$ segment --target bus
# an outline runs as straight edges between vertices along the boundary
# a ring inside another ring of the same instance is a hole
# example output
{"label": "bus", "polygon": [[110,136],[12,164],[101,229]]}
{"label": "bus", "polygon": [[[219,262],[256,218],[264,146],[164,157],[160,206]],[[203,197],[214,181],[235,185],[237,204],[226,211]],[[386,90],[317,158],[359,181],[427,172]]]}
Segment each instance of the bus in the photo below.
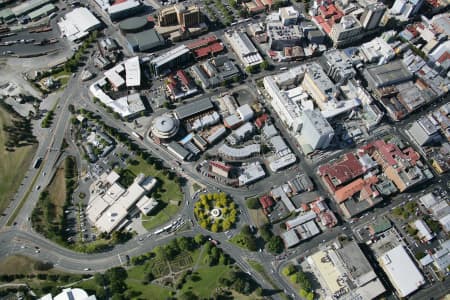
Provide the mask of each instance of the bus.
{"label": "bus", "polygon": [[136,138],[140,138],[138,139],[143,140],[143,136],[134,131],[132,132],[133,136],[135,136]]}
{"label": "bus", "polygon": [[41,156],[40,158],[39,156],[35,161],[33,165],[33,169],[34,168],[36,169],[40,167],[42,160]]}

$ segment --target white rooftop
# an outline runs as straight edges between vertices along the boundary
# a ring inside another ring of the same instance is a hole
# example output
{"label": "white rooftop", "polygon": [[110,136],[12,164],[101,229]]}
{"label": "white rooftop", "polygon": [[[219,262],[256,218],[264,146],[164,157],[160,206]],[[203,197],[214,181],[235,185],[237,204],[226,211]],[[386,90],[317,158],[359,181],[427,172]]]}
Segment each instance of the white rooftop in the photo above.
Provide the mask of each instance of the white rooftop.
{"label": "white rooftop", "polygon": [[100,22],[87,8],[83,7],[79,7],[68,13],[62,18],[58,24],[63,35],[72,41],[79,39],[89,34],[90,31],[100,26]]}
{"label": "white rooftop", "polygon": [[391,282],[396,289],[400,297],[406,297],[418,289],[425,283],[424,278],[403,246],[400,245],[380,256],[380,261],[385,272],[388,276]]}
{"label": "white rooftop", "polygon": [[141,82],[140,62],[138,56],[135,56],[125,61],[124,64],[126,75],[126,83],[127,87],[131,87],[140,86]]}

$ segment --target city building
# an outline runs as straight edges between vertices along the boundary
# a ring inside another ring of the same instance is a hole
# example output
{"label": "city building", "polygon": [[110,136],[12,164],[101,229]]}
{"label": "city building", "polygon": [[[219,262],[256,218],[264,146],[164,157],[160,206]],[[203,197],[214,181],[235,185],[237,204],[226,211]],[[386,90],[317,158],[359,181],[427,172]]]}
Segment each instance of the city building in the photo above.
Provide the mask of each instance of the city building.
{"label": "city building", "polygon": [[303,125],[302,127],[301,134],[305,141],[314,149],[324,149],[328,147],[332,140],[334,136],[334,130],[328,122],[319,111],[315,110],[305,110],[302,114],[302,121]]}
{"label": "city building", "polygon": [[126,0],[124,1],[117,1],[113,4],[115,5],[110,5],[106,10],[112,22],[113,21],[117,21],[134,15],[143,10],[144,10],[144,5],[138,0]]}
{"label": "city building", "polygon": [[226,56],[220,56],[210,59],[205,62],[192,66],[190,69],[193,76],[201,85],[203,89],[207,89],[214,88],[220,85],[229,81],[233,81],[239,79],[240,75],[240,72],[236,65]]}
{"label": "city building", "polygon": [[137,209],[135,204],[143,198],[155,187],[157,180],[152,177],[146,177],[142,174],[139,174],[128,188],[121,186],[118,181],[120,177],[114,170],[109,173],[104,173],[92,184],[90,189],[91,195],[89,203],[86,209],[87,217],[91,223],[95,225],[99,231],[109,233],[115,230],[120,230],[129,223],[127,216],[131,215]]}
{"label": "city building", "polygon": [[289,25],[285,26],[280,20],[276,22],[271,22],[266,24],[266,32],[270,49],[276,51],[281,51],[285,48],[290,47],[301,46],[303,37],[303,33],[298,25]]}
{"label": "city building", "polygon": [[110,69],[104,73],[105,76],[93,83],[89,88],[89,92],[98,100],[118,114],[123,118],[131,119],[147,109],[146,108],[139,93],[131,93],[127,94],[119,93],[119,95],[124,95],[116,99],[113,99],[114,94],[120,90],[131,88],[137,88],[141,85],[140,57],[132,57]]}
{"label": "city building", "polygon": [[101,27],[101,23],[87,8],[83,7],[78,7],[73,10],[60,19],[58,23],[59,29],[60,27],[61,34],[71,41],[78,41],[87,36],[90,32],[95,30]]}
{"label": "city building", "polygon": [[362,72],[369,85],[373,89],[385,87],[405,82],[410,80],[414,77],[406,67],[401,60],[395,60],[383,65],[369,66]]}
{"label": "city building", "polygon": [[370,4],[364,8],[364,12],[361,17],[360,20],[362,27],[366,30],[370,30],[374,29],[378,27],[384,15],[386,10],[386,6],[381,2],[376,2]]}
{"label": "city building", "polygon": [[19,5],[18,5],[11,8],[12,13],[17,17],[20,17],[40,8],[41,7],[52,2],[52,0],[31,0],[20,3]]}
{"label": "city building", "polygon": [[241,186],[247,185],[251,184],[260,179],[264,178],[266,174],[260,162],[253,162],[248,164],[244,165],[241,166],[241,173],[238,178],[239,184]]}
{"label": "city building", "polygon": [[321,110],[325,110],[327,102],[335,98],[336,89],[335,85],[329,78],[325,73],[321,66],[316,63],[312,63],[307,67],[301,86],[311,97],[319,107]]}
{"label": "city building", "polygon": [[417,231],[417,235],[420,240],[425,243],[431,241],[435,236],[431,230],[428,226],[422,219],[417,219],[419,220],[414,221],[413,226]]}
{"label": "city building", "polygon": [[143,52],[160,48],[166,45],[164,38],[154,29],[149,29],[136,33],[132,33],[126,34],[126,38],[128,43],[128,48],[133,52]]}
{"label": "city building", "polygon": [[[198,60],[211,56],[215,56],[225,50],[223,43],[220,42],[215,35],[210,35],[212,36],[205,37],[190,43],[186,45],[194,54],[195,58]],[[226,56],[222,56],[222,60],[224,60]]]}
{"label": "city building", "polygon": [[232,169],[232,167],[231,166],[219,161],[209,161],[209,167],[210,167],[209,171],[213,173],[223,177],[228,178]]}
{"label": "city building", "polygon": [[95,300],[97,299],[95,295],[93,295],[89,296],[87,292],[82,289],[78,288],[64,288],[61,293],[60,293],[54,297],[50,294],[47,294],[40,298],[38,299],[41,300]]}
{"label": "city building", "polygon": [[335,49],[331,49],[333,50],[326,51],[323,55],[321,60],[321,64],[326,74],[335,82],[341,84],[345,83],[348,79],[352,79],[356,75],[356,71],[353,67],[352,61],[342,51]]}
{"label": "city building", "polygon": [[382,140],[376,140],[360,148],[359,151],[366,153],[381,166],[381,168],[387,178],[393,182],[400,192],[404,191],[420,184],[434,177],[431,172],[420,160],[420,155],[410,147],[401,150],[396,144]]}
{"label": "city building", "polygon": [[335,161],[320,166],[317,170],[318,177],[320,176],[326,187],[332,194],[339,188],[345,184],[360,176],[364,174],[366,170],[359,159],[355,154],[350,152],[345,154],[340,158]]}
{"label": "city building", "polygon": [[438,142],[441,138],[439,131],[439,126],[437,126],[437,123],[432,116],[425,116],[413,122],[411,126],[407,131],[409,135],[419,146],[423,146],[434,142]]}
{"label": "city building", "polygon": [[294,25],[297,24],[299,16],[299,12],[292,6],[286,6],[288,7],[283,7],[278,10],[278,14],[280,17],[281,21],[284,26]]}
{"label": "city building", "polygon": [[405,19],[407,19],[413,16],[419,11],[421,7],[424,2],[423,0],[396,0],[390,10],[391,15],[395,15]]}
{"label": "city building", "polygon": [[163,74],[168,74],[172,71],[180,69],[184,65],[189,62],[193,59],[192,54],[189,48],[184,45],[179,46],[174,48],[157,57],[150,61],[150,68],[153,73],[158,76],[165,75]]}
{"label": "city building", "polygon": [[149,28],[151,24],[151,22],[149,22],[148,18],[144,16],[139,16],[141,17],[134,17],[128,18],[124,20],[119,23],[119,28],[121,32],[125,34],[128,33],[136,33],[142,31],[143,31]]}
{"label": "city building", "polygon": [[226,38],[230,44],[233,50],[245,67],[252,66],[257,66],[264,61],[258,50],[253,44],[245,32],[233,31],[229,33],[225,33]]}
{"label": "city building", "polygon": [[171,141],[167,146],[167,148],[169,151],[171,153],[177,158],[183,161],[184,160],[189,160],[192,156],[192,155],[189,150],[188,150],[178,143],[174,141]]}
{"label": "city building", "polygon": [[49,3],[39,8],[28,13],[28,16],[31,21],[35,21],[43,17],[48,16],[52,13],[56,11],[57,11],[57,7],[51,3]]}
{"label": "city building", "polygon": [[205,113],[213,110],[214,109],[214,105],[213,104],[209,98],[203,98],[205,99],[198,100],[178,107],[174,110],[174,114],[176,118],[182,121],[195,117],[203,113]]}
{"label": "city building", "polygon": [[199,91],[193,80],[182,70],[178,70],[177,72],[169,75],[166,80],[166,87],[171,100],[176,101],[192,96],[198,93]]}
{"label": "city building", "polygon": [[362,31],[362,27],[360,23],[356,17],[352,15],[347,15],[342,17],[340,23],[336,23],[332,26],[331,31],[329,35],[335,47],[344,46],[342,45],[348,44],[360,39],[360,34]]}
{"label": "city building", "polygon": [[[286,86],[299,81],[305,70],[304,66],[300,66],[292,69],[284,73],[272,76],[268,76],[264,77],[263,81],[265,89],[271,98],[270,103],[280,119],[291,132],[295,133],[300,131],[301,127],[301,115],[302,107],[297,101],[301,99],[298,90],[295,94],[284,88]],[[307,99],[309,95],[305,95]]]}
{"label": "city building", "polygon": [[396,56],[394,49],[385,41],[387,40],[377,37],[372,40],[366,43],[364,43],[360,46],[360,50],[362,55],[365,62],[370,63],[374,63],[378,65],[384,64],[392,60]]}
{"label": "city building", "polygon": [[307,257],[306,260],[314,273],[325,293],[325,299],[374,299],[383,294],[386,290],[385,288],[362,251],[355,241],[341,241],[337,238],[331,245],[324,250],[321,250]]}
{"label": "city building", "polygon": [[195,27],[199,25],[204,22],[204,17],[200,9],[197,5],[188,6],[182,3],[169,7],[161,9],[158,14],[158,22],[160,27],[179,25],[183,27]]}
{"label": "city building", "polygon": [[226,144],[222,144],[218,149],[217,151],[220,156],[227,159],[234,160],[241,160],[257,155],[259,155],[261,151],[261,147],[260,144],[252,144],[244,146],[245,147],[235,148],[231,147]]}
{"label": "city building", "polygon": [[419,200],[423,205],[440,224],[445,232],[450,232],[450,206],[447,200],[443,197],[437,196],[432,193],[427,193],[419,198]]}
{"label": "city building", "polygon": [[159,143],[167,143],[171,141],[177,134],[179,130],[179,120],[167,115],[163,115],[157,117],[153,120],[151,130],[151,134],[152,138],[156,140]]}
{"label": "city building", "polygon": [[424,278],[405,249],[402,245],[399,245],[385,253],[377,260],[388,277],[390,281],[396,290],[399,297],[406,297],[420,288],[425,282]]}

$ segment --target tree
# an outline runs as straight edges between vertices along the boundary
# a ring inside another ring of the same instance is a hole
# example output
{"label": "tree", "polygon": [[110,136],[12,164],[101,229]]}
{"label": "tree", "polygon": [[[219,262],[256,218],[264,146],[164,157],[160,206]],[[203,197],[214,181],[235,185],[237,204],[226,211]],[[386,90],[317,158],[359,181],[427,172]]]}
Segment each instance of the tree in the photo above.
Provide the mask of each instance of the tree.
{"label": "tree", "polygon": [[203,245],[204,241],[205,241],[205,237],[201,234],[197,234],[194,238],[195,243],[199,246],[202,245]]}
{"label": "tree", "polygon": [[260,67],[264,70],[265,70],[269,69],[270,65],[269,64],[265,59],[262,63],[261,61]]}
{"label": "tree", "polygon": [[184,293],[180,295],[179,299],[182,300],[194,300],[198,299],[198,296],[194,293],[191,291],[188,291],[184,292]]}
{"label": "tree", "polygon": [[231,223],[229,219],[224,219],[222,223],[222,229],[225,231],[229,230],[231,227]]}
{"label": "tree", "polygon": [[217,223],[213,223],[211,226],[211,231],[215,233],[216,232],[218,232],[219,228],[219,227]]}
{"label": "tree", "polygon": [[247,73],[252,74],[255,72],[255,67],[250,65],[246,67],[245,70]]}
{"label": "tree", "polygon": [[250,236],[252,235],[251,230],[249,225],[244,225],[241,230],[241,234],[243,234],[245,236]]}
{"label": "tree", "polygon": [[296,273],[297,277],[297,283],[299,283],[300,287],[306,291],[309,292],[312,290],[312,286],[308,278],[304,272],[300,271]]}
{"label": "tree", "polygon": [[267,249],[272,253],[274,254],[278,254],[282,252],[284,248],[283,240],[278,236],[272,236],[269,241],[267,245]]}
{"label": "tree", "polygon": [[247,199],[246,203],[248,208],[251,209],[258,209],[260,208],[260,204],[257,198],[253,197],[248,199]]}
{"label": "tree", "polygon": [[283,267],[282,273],[283,275],[288,276],[294,273],[295,271],[296,273],[296,269],[294,265],[293,264],[289,264],[289,265],[284,268]]}
{"label": "tree", "polygon": [[179,237],[177,241],[178,247],[183,251],[188,251],[192,250],[194,245],[193,244],[191,238],[183,237]]}

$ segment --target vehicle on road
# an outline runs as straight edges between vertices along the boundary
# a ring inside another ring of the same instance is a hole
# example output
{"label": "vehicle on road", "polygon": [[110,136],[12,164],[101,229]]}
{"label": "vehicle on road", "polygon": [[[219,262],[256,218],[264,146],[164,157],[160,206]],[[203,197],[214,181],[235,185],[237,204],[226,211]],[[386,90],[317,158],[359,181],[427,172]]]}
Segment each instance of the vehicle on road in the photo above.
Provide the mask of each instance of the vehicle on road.
{"label": "vehicle on road", "polygon": [[38,169],[42,162],[42,157],[38,157],[35,161],[33,165],[33,168]]}

